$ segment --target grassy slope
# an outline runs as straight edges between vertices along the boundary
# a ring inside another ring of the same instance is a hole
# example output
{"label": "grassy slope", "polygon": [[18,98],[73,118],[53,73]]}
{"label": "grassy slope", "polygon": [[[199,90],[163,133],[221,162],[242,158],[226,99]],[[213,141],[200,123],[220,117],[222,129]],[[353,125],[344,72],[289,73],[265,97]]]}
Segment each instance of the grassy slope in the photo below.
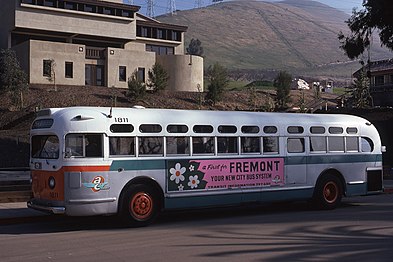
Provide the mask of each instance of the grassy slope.
{"label": "grassy slope", "polygon": [[[296,74],[308,74],[322,76],[332,76],[349,77],[352,71],[353,65],[341,62],[349,60],[339,48],[338,33],[347,29],[344,22],[348,17],[345,13],[316,2],[301,0],[291,0],[278,3],[272,3],[252,1],[240,1],[226,2],[203,8],[184,11],[180,11],[174,16],[161,16],[157,18],[159,21],[189,26],[186,35],[186,46],[192,37],[201,40],[205,53],[205,64],[207,65],[217,62],[229,68],[252,69],[265,69],[286,70]],[[381,58],[386,57],[387,53],[379,49],[373,52],[375,58]],[[338,70],[332,70],[337,64],[341,65]]]}

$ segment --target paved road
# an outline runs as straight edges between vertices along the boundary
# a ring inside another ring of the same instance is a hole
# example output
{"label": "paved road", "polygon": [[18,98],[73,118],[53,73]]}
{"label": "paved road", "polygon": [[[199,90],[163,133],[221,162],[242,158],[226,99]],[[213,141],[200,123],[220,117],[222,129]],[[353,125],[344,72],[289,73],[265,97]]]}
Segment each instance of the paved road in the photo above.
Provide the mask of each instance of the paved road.
{"label": "paved road", "polygon": [[144,228],[120,228],[111,218],[105,217],[94,218],[38,217],[27,223],[0,225],[0,261],[215,261],[380,261],[392,261],[393,253],[393,194],[384,194],[373,196],[344,199],[344,204],[338,209],[330,211],[321,211],[309,210],[305,203],[287,204],[229,209],[220,209],[191,212],[177,212],[164,214],[155,224]]}

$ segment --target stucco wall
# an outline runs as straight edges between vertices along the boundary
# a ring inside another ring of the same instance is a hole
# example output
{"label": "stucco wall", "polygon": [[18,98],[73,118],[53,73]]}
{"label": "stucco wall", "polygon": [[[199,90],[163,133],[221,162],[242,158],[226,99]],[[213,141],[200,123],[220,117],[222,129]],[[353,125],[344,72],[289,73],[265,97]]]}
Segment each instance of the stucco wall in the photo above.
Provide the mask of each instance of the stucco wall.
{"label": "stucco wall", "polygon": [[99,14],[95,14],[84,12],[83,13],[71,10],[56,9],[45,7],[28,5],[24,4],[15,12],[15,23],[17,27],[67,33],[74,34],[81,34],[128,39],[135,39],[136,35],[136,21],[129,18],[108,16]]}
{"label": "stucco wall", "polygon": [[151,52],[141,51],[128,50],[113,48],[108,48],[106,56],[107,56],[107,64],[108,72],[107,76],[108,82],[108,87],[115,87],[128,88],[127,81],[119,81],[119,66],[126,66],[127,80],[133,73],[138,67],[145,68],[145,78],[147,81],[147,74],[149,69],[151,69],[155,62],[155,53]]}
{"label": "stucco wall", "polygon": [[[67,85],[85,85],[85,46],[83,45],[60,43],[30,40],[30,83],[34,84],[37,83],[46,83],[51,84],[47,77],[43,76],[43,60],[48,60],[53,59],[56,64],[54,68],[56,77],[56,84]],[[73,78],[65,78],[65,62],[73,62]]]}
{"label": "stucco wall", "polygon": [[194,92],[203,91],[203,58],[198,56],[186,55],[158,55],[157,58],[157,62],[161,64],[168,71],[169,77],[168,90],[187,91],[192,91]]}

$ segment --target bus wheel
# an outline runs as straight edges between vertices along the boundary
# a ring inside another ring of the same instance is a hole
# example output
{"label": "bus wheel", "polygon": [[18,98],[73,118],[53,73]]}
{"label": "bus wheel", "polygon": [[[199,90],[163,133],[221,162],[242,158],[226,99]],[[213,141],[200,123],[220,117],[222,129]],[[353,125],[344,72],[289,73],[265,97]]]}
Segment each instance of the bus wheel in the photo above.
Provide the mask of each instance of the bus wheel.
{"label": "bus wheel", "polygon": [[342,193],[342,185],[340,179],[333,175],[329,174],[321,178],[317,185],[315,189],[313,198],[314,202],[318,208],[323,209],[333,209],[337,207],[341,203]]}
{"label": "bus wheel", "polygon": [[158,214],[159,206],[158,198],[156,192],[150,187],[145,185],[139,184],[129,186],[125,192],[123,202],[121,213],[121,217],[123,221],[130,225],[135,226],[145,226],[152,223]]}

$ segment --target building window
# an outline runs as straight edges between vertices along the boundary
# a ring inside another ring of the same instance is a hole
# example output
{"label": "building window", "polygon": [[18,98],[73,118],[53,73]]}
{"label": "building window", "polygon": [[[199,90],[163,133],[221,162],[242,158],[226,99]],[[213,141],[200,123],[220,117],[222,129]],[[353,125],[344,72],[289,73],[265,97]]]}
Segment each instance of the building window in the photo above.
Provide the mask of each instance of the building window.
{"label": "building window", "polygon": [[50,60],[43,60],[43,76],[46,77],[51,77],[52,65],[52,61]]}
{"label": "building window", "polygon": [[144,83],[145,81],[145,68],[138,68],[137,73],[137,80]]}
{"label": "building window", "polygon": [[384,75],[379,75],[381,76],[375,76],[375,86],[380,86],[384,85]]}
{"label": "building window", "polygon": [[162,29],[157,29],[157,38],[160,39],[164,39],[164,38],[163,35],[164,37],[163,30]]}
{"label": "building window", "polygon": [[126,66],[119,66],[119,81],[125,82],[126,80]]}
{"label": "building window", "polygon": [[146,51],[154,52],[160,55],[170,55],[174,54],[174,48],[172,47],[161,46],[151,45],[146,45]]}
{"label": "building window", "polygon": [[68,78],[73,78],[73,62],[65,62],[65,77]]}

